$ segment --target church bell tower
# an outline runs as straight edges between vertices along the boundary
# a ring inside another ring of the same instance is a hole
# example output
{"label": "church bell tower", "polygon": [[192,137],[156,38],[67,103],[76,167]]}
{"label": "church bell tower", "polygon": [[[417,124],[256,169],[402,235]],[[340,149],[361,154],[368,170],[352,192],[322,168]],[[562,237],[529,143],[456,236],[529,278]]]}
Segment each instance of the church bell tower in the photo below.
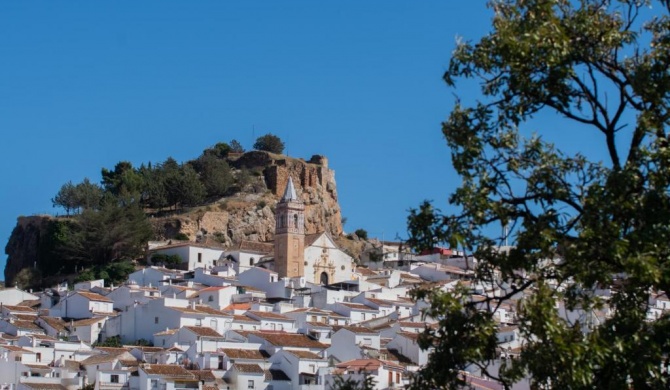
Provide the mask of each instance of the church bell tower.
{"label": "church bell tower", "polygon": [[275,259],[275,270],[278,274],[280,278],[285,277],[291,278],[304,276],[304,241],[305,237],[304,218],[304,211],[305,207],[302,201],[298,197],[291,177],[290,176],[282,198],[277,205],[275,213],[276,223],[274,251]]}

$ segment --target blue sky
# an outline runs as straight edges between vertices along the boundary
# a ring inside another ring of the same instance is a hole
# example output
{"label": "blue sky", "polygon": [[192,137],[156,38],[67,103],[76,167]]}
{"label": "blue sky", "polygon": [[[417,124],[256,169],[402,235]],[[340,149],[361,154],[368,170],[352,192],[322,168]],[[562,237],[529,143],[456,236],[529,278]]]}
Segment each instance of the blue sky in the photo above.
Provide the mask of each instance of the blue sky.
{"label": "blue sky", "polygon": [[[450,169],[450,158],[439,128],[452,107],[455,93],[467,95],[468,91],[450,91],[441,80],[458,35],[473,40],[489,31],[491,13],[482,1],[252,1],[40,2],[0,2],[0,178],[0,239],[3,249],[19,215],[56,212],[50,201],[63,183],[87,178],[99,182],[101,169],[126,159],[134,164],[164,161],[169,155],[180,161],[190,160],[215,143],[238,138],[249,149],[255,137],[272,131],[285,141],[290,156],[308,158],[314,154],[326,154],[336,175],[342,213],[347,219],[346,230],[367,229],[370,235],[390,239],[406,236],[406,210],[429,198],[445,209],[447,196],[460,182]],[[6,258],[3,251],[0,262],[3,269]]]}

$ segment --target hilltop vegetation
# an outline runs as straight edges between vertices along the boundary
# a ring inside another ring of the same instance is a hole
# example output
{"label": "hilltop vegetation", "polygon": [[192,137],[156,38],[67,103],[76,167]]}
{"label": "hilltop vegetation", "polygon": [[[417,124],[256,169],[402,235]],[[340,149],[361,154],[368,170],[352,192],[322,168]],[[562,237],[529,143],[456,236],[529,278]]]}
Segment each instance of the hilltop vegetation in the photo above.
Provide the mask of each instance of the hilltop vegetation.
{"label": "hilltop vegetation", "polygon": [[[8,257],[4,277],[8,284],[28,288],[51,286],[66,279],[70,281],[103,278],[109,283],[119,283],[138,266],[146,264],[145,253],[148,240],[190,240],[229,248],[243,241],[271,241],[274,237],[274,206],[282,195],[289,177],[293,178],[305,205],[305,229],[307,234],[327,232],[337,239],[342,233],[343,219],[338,200],[334,171],[328,167],[328,158],[315,154],[308,160],[286,156],[266,150],[245,151],[238,141],[228,143],[222,142],[206,149],[193,160],[181,163],[170,157],[158,164],[148,163],[135,167],[131,162],[121,161],[112,168],[102,168],[100,179],[85,179],[79,183],[67,182],[53,198],[54,206],[65,211],[62,216],[42,216],[20,217],[5,248]],[[283,143],[273,134],[259,137],[254,147],[283,151]]]}
{"label": "hilltop vegetation", "polygon": [[[252,192],[262,191],[256,184],[261,173],[244,167],[236,169],[229,163],[246,151],[238,141],[233,140],[229,143],[221,142],[204,150],[198,158],[179,164],[172,156],[157,164],[147,163],[135,168],[131,162],[121,161],[111,169],[101,168],[100,186],[87,177],[80,183],[66,182],[51,200],[55,208],[62,208],[66,215],[58,218],[50,218],[40,221],[36,242],[26,242],[28,236],[36,233],[26,224],[17,226],[6,248],[6,252],[34,251],[34,266],[11,270],[9,263],[5,275],[7,282],[25,287],[40,287],[54,283],[69,275],[81,280],[104,278],[110,283],[122,282],[134,268],[135,261],[144,257],[146,242],[154,238],[155,232],[149,217],[185,212],[190,208],[206,205],[223,197],[234,195],[243,191]],[[277,145],[284,146],[279,138],[270,133],[259,138],[254,146],[277,149]]]}

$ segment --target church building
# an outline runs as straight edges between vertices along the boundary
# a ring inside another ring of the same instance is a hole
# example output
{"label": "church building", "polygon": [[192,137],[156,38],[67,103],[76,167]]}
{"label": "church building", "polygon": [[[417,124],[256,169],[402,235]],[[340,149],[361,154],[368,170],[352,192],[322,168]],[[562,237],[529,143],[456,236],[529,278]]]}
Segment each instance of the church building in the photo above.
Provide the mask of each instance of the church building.
{"label": "church building", "polygon": [[274,269],[278,274],[280,278],[295,278],[304,277],[306,282],[316,284],[331,284],[352,280],[355,266],[353,259],[339,248],[327,232],[305,235],[305,207],[302,201],[298,196],[291,177],[290,176],[282,198],[275,208],[276,227],[274,245]]}

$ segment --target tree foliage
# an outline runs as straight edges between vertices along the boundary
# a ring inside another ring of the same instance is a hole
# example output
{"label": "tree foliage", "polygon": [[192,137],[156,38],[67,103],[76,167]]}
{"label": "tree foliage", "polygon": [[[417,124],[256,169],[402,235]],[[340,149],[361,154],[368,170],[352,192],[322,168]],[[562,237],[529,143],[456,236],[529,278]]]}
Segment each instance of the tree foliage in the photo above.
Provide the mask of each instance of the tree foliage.
{"label": "tree foliage", "polygon": [[273,134],[269,133],[268,134],[258,137],[255,142],[253,146],[254,149],[278,154],[282,154],[285,146],[282,140],[277,136]]}
{"label": "tree foliage", "polygon": [[68,215],[72,212],[78,213],[82,210],[98,208],[102,199],[103,194],[102,190],[98,185],[91,183],[89,179],[85,178],[81,183],[75,185],[70,181],[63,185],[52,201],[54,207],[62,207]]}
{"label": "tree foliage", "polygon": [[361,239],[366,240],[368,239],[368,233],[365,229],[361,228],[357,229],[356,229],[354,233],[357,237]]}
{"label": "tree foliage", "polygon": [[[503,0],[489,2],[495,13],[492,31],[475,43],[460,43],[443,78],[451,88],[461,79],[472,79],[481,85],[481,99],[471,104],[458,101],[442,128],[456,169],[463,183],[448,199],[460,212],[447,216],[426,203],[409,215],[410,244],[421,249],[442,243],[457,245],[477,258],[474,283],[488,287],[486,295],[473,300],[469,290],[459,289],[448,293],[420,290],[414,296],[431,302],[426,314],[439,320],[439,328],[427,330],[420,337],[420,346],[436,348],[429,363],[415,375],[413,388],[453,388],[466,384],[461,370],[474,369],[508,387],[526,377],[535,388],[669,388],[670,318],[666,312],[655,318],[648,315],[656,294],[670,291],[670,152],[667,132],[670,98],[670,5],[668,1],[538,0]],[[527,133],[536,116],[556,114],[558,124],[580,130],[586,139],[592,131],[601,137],[602,145],[590,141],[588,153],[570,153],[549,142],[551,131],[540,129],[541,134]],[[518,359],[503,360],[497,347],[495,310],[505,303],[517,308],[516,324],[524,341]],[[492,235],[504,226],[509,228],[510,237]],[[508,238],[513,246],[512,250],[498,250]],[[600,160],[594,149],[600,145],[606,160]],[[597,295],[597,289],[610,289],[609,297]]]}
{"label": "tree foliage", "polygon": [[66,260],[71,267],[87,267],[91,265],[104,265],[123,260],[134,259],[143,256],[146,242],[153,237],[153,231],[143,211],[137,204],[123,205],[119,204],[114,200],[109,200],[98,210],[86,210],[79,215],[65,228],[58,233],[64,236],[59,240],[60,244],[58,249],[60,256]]}
{"label": "tree foliage", "polygon": [[232,171],[228,163],[224,160],[211,155],[204,154],[191,163],[200,176],[200,180],[204,186],[207,196],[212,197],[220,197],[226,194],[233,184],[234,182]]}
{"label": "tree foliage", "polygon": [[241,143],[235,139],[232,139],[230,143],[230,152],[239,153],[243,153],[246,151],[245,150]]}

